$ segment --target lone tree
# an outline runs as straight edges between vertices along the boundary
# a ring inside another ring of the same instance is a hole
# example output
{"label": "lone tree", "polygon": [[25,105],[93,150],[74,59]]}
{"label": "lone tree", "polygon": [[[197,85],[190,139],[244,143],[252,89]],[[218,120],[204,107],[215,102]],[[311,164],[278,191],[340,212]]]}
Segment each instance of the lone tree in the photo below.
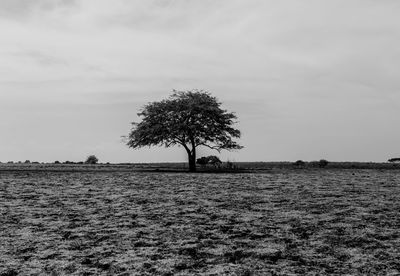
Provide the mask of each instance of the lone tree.
{"label": "lone tree", "polygon": [[196,148],[200,146],[204,146],[219,152],[223,149],[229,150],[240,149],[243,147],[232,139],[240,137],[240,131],[232,127],[236,120],[236,115],[221,108],[221,103],[209,93],[202,90],[182,91],[174,91],[172,95],[167,99],[157,102],[151,102],[144,106],[138,115],[143,120],[139,123],[133,122],[133,126],[127,140],[127,145],[131,148],[139,148],[147,146],[163,146],[167,147],[178,145],[183,146],[188,155],[189,171],[196,171]]}
{"label": "lone tree", "polygon": [[99,160],[98,159],[95,155],[92,155],[88,156],[85,162],[85,164],[97,164]]}

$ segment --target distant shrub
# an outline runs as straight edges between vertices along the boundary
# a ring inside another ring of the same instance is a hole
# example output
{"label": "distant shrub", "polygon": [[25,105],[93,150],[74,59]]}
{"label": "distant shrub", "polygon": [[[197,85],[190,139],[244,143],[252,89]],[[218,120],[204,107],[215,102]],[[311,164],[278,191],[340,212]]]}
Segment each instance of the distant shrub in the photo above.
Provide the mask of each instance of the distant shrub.
{"label": "distant shrub", "polygon": [[387,161],[391,163],[396,163],[400,162],[400,158],[392,158]]}
{"label": "distant shrub", "polygon": [[226,163],[226,168],[229,170],[236,170],[240,169],[234,162],[228,161]]}
{"label": "distant shrub", "polygon": [[216,156],[208,156],[208,163],[215,166],[220,166],[222,163],[222,161]]}
{"label": "distant shrub", "polygon": [[87,164],[97,164],[99,160],[98,159],[95,155],[92,155],[88,156],[85,162]]}
{"label": "distant shrub", "polygon": [[305,162],[301,160],[296,160],[298,161],[294,162],[294,166],[298,168],[301,168],[305,166]]}
{"label": "distant shrub", "polygon": [[54,164],[60,164],[60,162],[59,161],[55,161]]}
{"label": "distant shrub", "polygon": [[10,164],[14,164],[14,161],[9,161],[6,163]]}
{"label": "distant shrub", "polygon": [[64,164],[74,164],[74,162],[70,161],[65,161]]}
{"label": "distant shrub", "polygon": [[208,161],[208,158],[206,157],[200,157],[202,158],[198,158],[196,162],[198,162],[196,163],[203,166],[207,165]]}
{"label": "distant shrub", "polygon": [[28,164],[32,163],[29,161],[31,160],[27,160],[23,163]]}
{"label": "distant shrub", "polygon": [[329,163],[330,162],[324,159],[321,159],[318,163],[319,167],[321,168],[325,168]]}
{"label": "distant shrub", "polygon": [[216,156],[209,156],[205,157],[202,157],[198,159],[197,159],[196,163],[202,166],[211,165],[215,167],[220,167],[222,163],[222,161]]}
{"label": "distant shrub", "polygon": [[84,162],[80,161],[80,162],[75,163],[77,164],[84,164]]}

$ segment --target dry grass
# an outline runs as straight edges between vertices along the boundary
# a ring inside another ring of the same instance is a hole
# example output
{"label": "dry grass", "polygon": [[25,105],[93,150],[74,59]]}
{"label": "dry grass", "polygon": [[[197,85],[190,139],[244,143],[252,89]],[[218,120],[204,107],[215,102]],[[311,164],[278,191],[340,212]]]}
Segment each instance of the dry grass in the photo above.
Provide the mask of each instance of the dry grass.
{"label": "dry grass", "polygon": [[0,177],[0,275],[244,275],[400,275],[400,174],[396,171],[360,170],[293,170],[267,174],[215,174],[99,172],[95,173],[75,172],[1,172]]}

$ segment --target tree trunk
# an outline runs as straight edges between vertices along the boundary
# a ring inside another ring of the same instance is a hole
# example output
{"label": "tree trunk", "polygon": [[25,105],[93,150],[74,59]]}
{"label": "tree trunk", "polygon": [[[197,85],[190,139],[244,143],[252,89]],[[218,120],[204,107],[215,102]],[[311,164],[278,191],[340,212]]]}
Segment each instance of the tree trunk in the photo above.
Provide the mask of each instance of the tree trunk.
{"label": "tree trunk", "polygon": [[184,143],[182,143],[182,145],[185,149],[187,152],[188,156],[189,168],[189,172],[196,172],[196,147],[194,143],[194,139],[192,139],[192,147],[191,151],[190,148]]}
{"label": "tree trunk", "polygon": [[196,170],[196,153],[194,149],[193,151],[189,153],[188,151],[189,168],[190,173],[191,172],[195,172]]}

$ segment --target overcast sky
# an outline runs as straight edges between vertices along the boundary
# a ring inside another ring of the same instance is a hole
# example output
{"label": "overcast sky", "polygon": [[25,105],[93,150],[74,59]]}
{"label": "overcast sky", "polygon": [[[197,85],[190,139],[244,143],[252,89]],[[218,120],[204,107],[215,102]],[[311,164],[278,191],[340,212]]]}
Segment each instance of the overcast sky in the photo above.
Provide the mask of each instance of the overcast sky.
{"label": "overcast sky", "polygon": [[[246,148],[237,152],[224,152],[221,157],[232,161],[315,160],[383,161],[400,155],[400,1],[394,0],[282,0],[89,0],[0,0],[0,161],[18,160],[45,161],[65,160],[80,161],[90,154],[96,154],[102,162],[186,161],[186,153],[182,148],[130,150],[121,141],[121,136],[129,133],[131,121],[138,121],[136,114],[145,103],[168,97],[172,90],[205,89],[222,101],[224,108],[237,113],[240,122],[237,126],[243,133],[241,142]],[[211,153],[202,149],[200,155]]]}

